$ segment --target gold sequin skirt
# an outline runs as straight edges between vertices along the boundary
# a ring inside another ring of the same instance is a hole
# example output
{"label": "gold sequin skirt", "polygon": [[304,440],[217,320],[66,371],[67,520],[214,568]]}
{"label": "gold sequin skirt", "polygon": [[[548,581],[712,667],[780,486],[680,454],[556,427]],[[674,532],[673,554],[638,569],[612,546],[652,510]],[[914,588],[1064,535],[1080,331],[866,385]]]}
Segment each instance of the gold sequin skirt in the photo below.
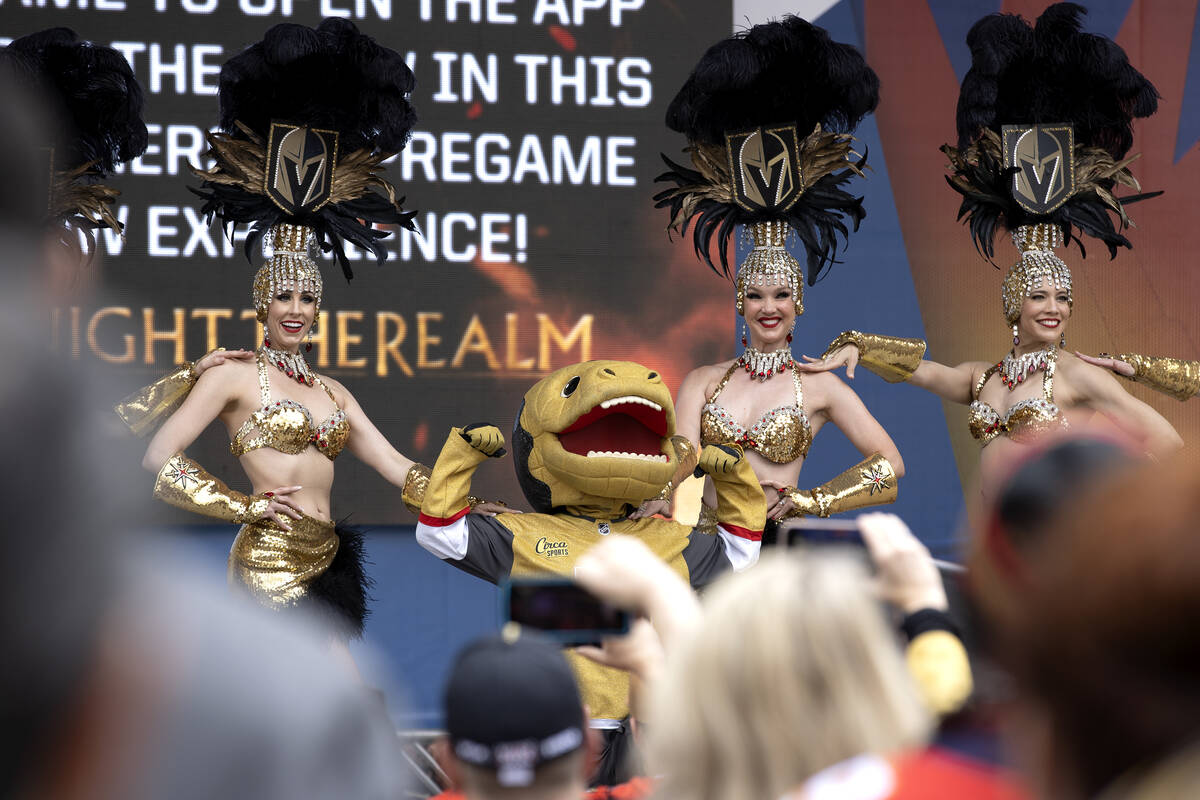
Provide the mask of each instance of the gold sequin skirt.
{"label": "gold sequin skirt", "polygon": [[306,607],[319,612],[332,612],[330,620],[340,630],[352,636],[361,634],[366,611],[366,578],[362,563],[362,533],[305,515],[299,520],[288,520],[292,530],[284,530],[273,521],[262,520],[242,526],[230,551],[227,569],[229,584],[246,589],[260,604],[278,610],[294,607]]}

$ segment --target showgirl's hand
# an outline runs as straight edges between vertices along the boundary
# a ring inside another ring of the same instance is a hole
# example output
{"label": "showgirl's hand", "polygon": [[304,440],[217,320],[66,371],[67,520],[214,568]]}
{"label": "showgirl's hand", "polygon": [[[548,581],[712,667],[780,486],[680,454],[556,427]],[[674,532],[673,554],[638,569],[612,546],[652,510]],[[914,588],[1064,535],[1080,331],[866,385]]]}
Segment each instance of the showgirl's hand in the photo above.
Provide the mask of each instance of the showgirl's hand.
{"label": "showgirl's hand", "polygon": [[500,458],[507,452],[503,447],[504,443],[504,436],[498,427],[485,423],[474,423],[463,428],[460,434],[473,448],[490,457]]}
{"label": "showgirl's hand", "polygon": [[784,490],[793,488],[779,482],[771,480],[761,480],[760,485],[766,489],[774,490],[777,500],[768,507],[767,515],[768,519],[777,520],[783,519],[796,508],[794,501],[788,496],[784,494]]}
{"label": "showgirl's hand", "polygon": [[501,513],[524,513],[518,510],[510,508],[502,501],[487,501],[479,503],[472,508],[470,513],[485,516],[494,516]]}
{"label": "showgirl's hand", "polygon": [[857,518],[858,526],[869,553],[877,568],[876,582],[883,598],[906,614],[928,608],[948,610],[948,602],[941,578],[928,550],[912,533],[908,527],[897,515],[888,513],[866,513]]}
{"label": "showgirl's hand", "polygon": [[1119,359],[1102,354],[1099,356],[1090,356],[1075,350],[1076,356],[1087,363],[1110,370],[1120,375],[1127,377],[1133,377],[1135,373],[1134,367],[1128,363]]}
{"label": "showgirl's hand", "polygon": [[669,500],[665,500],[653,498],[644,501],[638,509],[629,515],[629,519],[633,520],[660,515],[669,518],[673,515],[673,503]]}
{"label": "showgirl's hand", "polygon": [[812,373],[830,371],[837,369],[844,366],[846,370],[846,378],[852,380],[854,376],[855,368],[859,359],[859,351],[855,345],[849,344],[840,348],[827,358],[823,359],[814,358],[806,355],[802,356],[806,363],[797,362],[796,367],[799,371]]}
{"label": "showgirl's hand", "polygon": [[263,496],[272,500],[260,519],[269,519],[275,522],[285,530],[292,530],[285,517],[297,520],[302,518],[303,511],[292,499],[287,496],[298,491],[303,487],[297,485],[280,487],[272,491],[264,492]]}
{"label": "showgirl's hand", "polygon": [[774,519],[778,521],[788,515],[796,507],[791,498],[784,494],[784,489],[793,488],[777,481],[757,481],[765,489],[775,489],[775,500],[767,510],[767,519]]}
{"label": "showgirl's hand", "polygon": [[210,368],[222,364],[231,359],[245,361],[252,360],[255,356],[254,352],[243,349],[229,351],[219,348],[210,352],[194,363],[193,371],[197,377]]}

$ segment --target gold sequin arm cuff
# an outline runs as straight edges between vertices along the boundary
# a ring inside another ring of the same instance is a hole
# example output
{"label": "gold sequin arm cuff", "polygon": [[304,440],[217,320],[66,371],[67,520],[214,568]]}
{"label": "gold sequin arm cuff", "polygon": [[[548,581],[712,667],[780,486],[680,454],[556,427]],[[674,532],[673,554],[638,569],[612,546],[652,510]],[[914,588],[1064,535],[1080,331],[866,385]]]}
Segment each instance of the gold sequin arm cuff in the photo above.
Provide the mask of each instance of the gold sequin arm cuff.
{"label": "gold sequin arm cuff", "polygon": [[402,491],[402,500],[405,506],[414,514],[419,514],[429,482],[431,471],[429,467],[420,463],[414,463],[408,471]]}
{"label": "gold sequin arm cuff", "polygon": [[260,519],[270,505],[270,498],[250,496],[229,488],[224,482],[210,474],[194,461],[179,453],[169,458],[157,475],[153,496],[167,503],[185,510],[222,520],[244,524]]}
{"label": "gold sequin arm cuff", "polygon": [[908,668],[928,709],[937,715],[944,716],[959,710],[967,701],[973,689],[973,679],[966,651],[958,637],[946,630],[930,630],[919,635],[907,646],[906,659]]}
{"label": "gold sequin arm cuff", "polygon": [[1130,353],[1118,354],[1117,359],[1124,361],[1134,367],[1135,373],[1131,379],[1182,401],[1189,399],[1200,392],[1200,362],[1164,357],[1156,357]]}
{"label": "gold sequin arm cuff", "polygon": [[844,332],[834,339],[824,355],[826,359],[839,349],[850,344],[856,346],[859,352],[859,363],[890,383],[907,381],[919,366],[926,350],[926,344],[922,339],[892,337],[850,330]]}
{"label": "gold sequin arm cuff", "polygon": [[[410,468],[406,476],[405,484],[402,490],[402,501],[408,510],[419,515],[431,474],[430,468],[424,464],[414,463]],[[480,504],[488,501],[471,495],[467,496],[468,505],[473,509]]]}
{"label": "gold sequin arm cuff", "polygon": [[172,373],[130,395],[115,406],[115,412],[136,436],[142,437],[153,431],[182,404],[197,381],[192,362],[179,365]]}
{"label": "gold sequin arm cuff", "polygon": [[787,514],[785,518],[808,516],[828,517],[833,514],[870,506],[894,503],[898,495],[898,481],[890,462],[880,454],[875,454],[836,476],[826,483],[811,490],[786,489],[782,492],[793,501],[795,508]]}
{"label": "gold sequin arm cuff", "polygon": [[675,490],[682,482],[692,475],[698,462],[698,453],[692,442],[684,436],[676,435],[670,438],[677,460],[677,467],[671,479],[664,487],[656,499],[670,501]]}

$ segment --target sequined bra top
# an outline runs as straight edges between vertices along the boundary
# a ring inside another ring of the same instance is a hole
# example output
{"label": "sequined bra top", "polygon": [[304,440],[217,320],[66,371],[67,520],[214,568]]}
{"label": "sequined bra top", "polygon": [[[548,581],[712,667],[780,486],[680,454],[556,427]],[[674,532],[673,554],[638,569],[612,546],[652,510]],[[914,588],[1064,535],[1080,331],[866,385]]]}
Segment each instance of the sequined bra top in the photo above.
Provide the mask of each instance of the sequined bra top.
{"label": "sequined bra top", "polygon": [[702,409],[700,424],[701,445],[733,443],[755,451],[773,463],[784,464],[806,456],[812,443],[811,427],[803,407],[802,387],[798,371],[792,369],[795,394],[795,404],[775,408],[765,413],[749,428],[744,427],[722,406],[715,402],[738,365],[736,361],[724,375]]}
{"label": "sequined bra top", "polygon": [[[310,444],[331,460],[335,459],[345,446],[350,434],[349,422],[340,407],[319,425],[315,424],[309,410],[295,400],[287,399],[272,401],[267,361],[260,352],[257,361],[262,407],[252,413],[235,434],[229,448],[235,457],[265,447],[289,454],[301,454]],[[316,382],[323,388],[333,401],[333,395],[323,382],[316,378]]]}
{"label": "sequined bra top", "polygon": [[1053,384],[1057,358],[1057,349],[1052,345],[1047,355],[1047,363],[1043,373],[1042,396],[1023,399],[1014,404],[1001,416],[990,404],[979,400],[980,392],[989,378],[1000,368],[1000,364],[994,365],[985,371],[974,387],[968,422],[971,435],[985,446],[998,436],[1004,435],[1017,442],[1026,443],[1055,428],[1068,428],[1067,420],[1053,399]]}

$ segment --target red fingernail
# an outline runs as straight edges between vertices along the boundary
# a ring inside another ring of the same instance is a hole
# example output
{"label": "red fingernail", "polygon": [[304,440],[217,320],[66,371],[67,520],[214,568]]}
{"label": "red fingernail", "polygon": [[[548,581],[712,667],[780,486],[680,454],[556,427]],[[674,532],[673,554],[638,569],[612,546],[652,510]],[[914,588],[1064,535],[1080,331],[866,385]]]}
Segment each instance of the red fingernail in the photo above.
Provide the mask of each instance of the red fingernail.
{"label": "red fingernail", "polygon": [[274,492],[268,491],[269,492],[264,492],[264,496],[270,498],[275,496]]}

